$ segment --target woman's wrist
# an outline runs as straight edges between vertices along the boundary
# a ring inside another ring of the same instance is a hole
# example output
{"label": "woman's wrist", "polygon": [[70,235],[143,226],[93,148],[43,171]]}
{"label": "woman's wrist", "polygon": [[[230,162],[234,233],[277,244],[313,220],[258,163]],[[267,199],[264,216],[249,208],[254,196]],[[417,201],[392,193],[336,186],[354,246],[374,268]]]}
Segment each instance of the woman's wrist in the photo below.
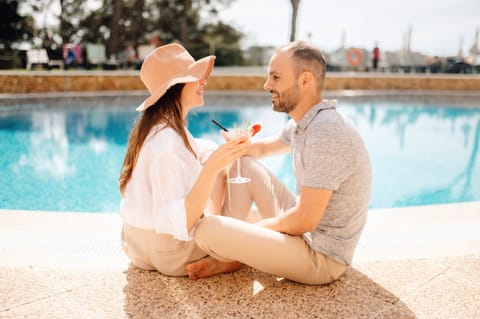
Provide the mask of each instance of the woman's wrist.
{"label": "woman's wrist", "polygon": [[214,151],[215,150],[210,150],[212,151],[209,151],[205,154],[203,156],[200,160],[200,164],[203,165],[207,162],[211,155]]}

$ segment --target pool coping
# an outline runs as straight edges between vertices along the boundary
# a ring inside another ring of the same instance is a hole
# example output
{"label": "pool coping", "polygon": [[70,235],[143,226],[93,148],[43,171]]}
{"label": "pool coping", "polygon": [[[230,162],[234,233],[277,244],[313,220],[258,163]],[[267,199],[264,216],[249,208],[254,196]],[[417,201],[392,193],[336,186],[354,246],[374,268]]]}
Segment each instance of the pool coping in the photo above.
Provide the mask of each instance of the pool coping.
{"label": "pool coping", "polygon": [[[378,261],[448,257],[463,255],[480,255],[480,201],[460,203],[392,208],[370,209],[367,222],[354,256],[354,264]],[[9,249],[4,249],[0,254],[0,267],[8,260],[8,265],[20,265],[30,258],[30,264],[49,262],[36,252],[40,246],[35,236],[42,238],[42,251],[48,255],[48,247],[54,247],[57,253],[76,245],[78,252],[91,246],[103,252],[104,257],[113,258],[118,261],[125,261],[119,242],[119,235],[122,222],[118,213],[92,213],[28,211],[0,209],[0,226],[4,239],[14,245],[17,239],[22,245],[16,245]],[[13,256],[18,256],[17,262]],[[67,240],[74,234],[74,238]],[[89,252],[83,251],[81,255]]]}

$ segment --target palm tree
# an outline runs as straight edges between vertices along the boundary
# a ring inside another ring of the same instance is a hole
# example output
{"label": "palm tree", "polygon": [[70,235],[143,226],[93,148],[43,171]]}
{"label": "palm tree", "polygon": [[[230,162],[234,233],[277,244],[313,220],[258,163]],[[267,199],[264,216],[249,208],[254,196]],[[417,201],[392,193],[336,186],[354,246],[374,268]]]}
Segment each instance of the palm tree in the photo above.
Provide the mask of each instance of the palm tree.
{"label": "palm tree", "polygon": [[296,35],[296,24],[298,12],[299,4],[300,4],[300,0],[290,0],[292,7],[292,13],[291,26],[291,30],[290,41],[295,41]]}
{"label": "palm tree", "polygon": [[120,38],[120,34],[123,30],[120,25],[120,21],[124,15],[123,4],[123,0],[112,0],[113,9],[113,13],[111,18],[110,27],[111,32],[110,37],[108,41],[108,50],[109,54],[114,54],[118,53],[118,52],[121,47]]}

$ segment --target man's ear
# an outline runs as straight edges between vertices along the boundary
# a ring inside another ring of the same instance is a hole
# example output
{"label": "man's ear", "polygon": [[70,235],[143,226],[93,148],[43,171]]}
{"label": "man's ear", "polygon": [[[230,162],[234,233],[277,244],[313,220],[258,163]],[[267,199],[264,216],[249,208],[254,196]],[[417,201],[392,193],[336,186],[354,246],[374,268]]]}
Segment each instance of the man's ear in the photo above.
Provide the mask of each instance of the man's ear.
{"label": "man's ear", "polygon": [[312,85],[314,78],[312,73],[308,71],[305,71],[301,73],[299,77],[299,85],[302,87],[306,87]]}

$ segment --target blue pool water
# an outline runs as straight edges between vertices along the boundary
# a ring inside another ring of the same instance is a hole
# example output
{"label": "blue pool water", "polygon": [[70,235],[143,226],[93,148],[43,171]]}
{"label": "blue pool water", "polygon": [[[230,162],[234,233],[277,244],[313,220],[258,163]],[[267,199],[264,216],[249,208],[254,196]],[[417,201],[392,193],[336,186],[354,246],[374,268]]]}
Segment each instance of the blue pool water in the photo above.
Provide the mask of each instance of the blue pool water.
{"label": "blue pool water", "polygon": [[[133,108],[144,99],[139,94],[130,96],[60,97],[13,99],[0,99],[0,209],[105,212],[117,211],[120,198],[117,182],[129,132],[137,115]],[[480,97],[465,98],[446,96],[420,96],[380,96],[340,97],[339,110],[353,120],[364,138],[372,160],[373,178],[372,208],[395,207],[471,201],[480,201],[479,145],[480,141]],[[268,94],[253,95],[208,93],[205,105],[189,116],[189,127],[194,136],[207,138],[222,142],[217,128],[211,124],[211,119],[215,119],[227,126],[243,121],[260,122],[264,127],[259,137],[277,133],[288,119],[285,114],[274,113],[271,109]],[[262,161],[271,169],[293,190],[294,184],[289,156],[278,156]]]}

